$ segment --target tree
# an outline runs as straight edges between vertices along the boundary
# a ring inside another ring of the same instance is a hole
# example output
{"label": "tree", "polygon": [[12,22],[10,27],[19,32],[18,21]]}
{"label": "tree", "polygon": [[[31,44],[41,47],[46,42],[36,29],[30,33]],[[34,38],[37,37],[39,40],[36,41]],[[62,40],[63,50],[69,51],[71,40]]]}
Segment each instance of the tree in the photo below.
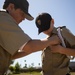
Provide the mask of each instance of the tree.
{"label": "tree", "polygon": [[15,65],[15,73],[20,73],[21,66],[20,68],[21,65],[19,65],[18,61]]}

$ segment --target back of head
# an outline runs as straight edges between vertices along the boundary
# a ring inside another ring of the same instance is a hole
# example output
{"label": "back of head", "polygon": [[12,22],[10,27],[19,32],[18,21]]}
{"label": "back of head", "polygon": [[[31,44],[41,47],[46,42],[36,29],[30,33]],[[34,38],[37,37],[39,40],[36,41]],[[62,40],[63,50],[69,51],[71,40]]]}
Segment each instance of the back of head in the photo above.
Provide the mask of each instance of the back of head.
{"label": "back of head", "polygon": [[17,5],[16,0],[5,0],[3,7],[3,9],[6,9],[10,3],[13,3],[14,4],[16,8],[20,8],[16,5],[16,3]]}
{"label": "back of head", "polygon": [[51,15],[48,13],[43,13],[39,14],[36,18],[35,22],[38,29],[39,34],[40,33],[44,31],[49,29],[50,28],[50,24],[52,19]]}
{"label": "back of head", "polygon": [[3,9],[6,9],[10,3],[14,4],[15,9],[19,8],[26,14],[26,18],[29,20],[33,20],[34,18],[30,15],[28,11],[29,5],[28,1],[26,0],[5,0],[3,7]]}

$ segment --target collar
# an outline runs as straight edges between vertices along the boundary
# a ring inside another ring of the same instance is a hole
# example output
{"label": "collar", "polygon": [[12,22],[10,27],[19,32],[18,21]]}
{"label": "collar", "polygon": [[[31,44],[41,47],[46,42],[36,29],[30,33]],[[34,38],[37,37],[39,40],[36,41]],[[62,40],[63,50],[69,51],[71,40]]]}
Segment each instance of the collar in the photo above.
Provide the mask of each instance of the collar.
{"label": "collar", "polygon": [[0,12],[6,12],[6,10],[4,9],[0,9]]}
{"label": "collar", "polygon": [[51,36],[55,34],[56,36],[57,34],[57,29],[58,28],[54,27],[52,32],[51,35]]}
{"label": "collar", "polygon": [[9,13],[8,10],[2,9],[0,9],[0,12],[4,12]]}

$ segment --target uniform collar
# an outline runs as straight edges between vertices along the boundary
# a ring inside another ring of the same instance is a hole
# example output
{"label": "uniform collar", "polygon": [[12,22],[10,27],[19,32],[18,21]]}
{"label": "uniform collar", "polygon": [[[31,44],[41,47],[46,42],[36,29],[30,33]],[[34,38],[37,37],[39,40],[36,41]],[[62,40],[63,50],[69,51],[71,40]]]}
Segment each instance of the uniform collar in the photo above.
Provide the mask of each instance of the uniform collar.
{"label": "uniform collar", "polygon": [[5,12],[10,13],[8,11],[4,9],[0,9],[0,12]]}
{"label": "uniform collar", "polygon": [[0,12],[6,12],[6,10],[4,9],[0,9]]}
{"label": "uniform collar", "polygon": [[54,27],[52,32],[51,35],[52,37],[53,34],[57,35],[57,29],[58,28]]}

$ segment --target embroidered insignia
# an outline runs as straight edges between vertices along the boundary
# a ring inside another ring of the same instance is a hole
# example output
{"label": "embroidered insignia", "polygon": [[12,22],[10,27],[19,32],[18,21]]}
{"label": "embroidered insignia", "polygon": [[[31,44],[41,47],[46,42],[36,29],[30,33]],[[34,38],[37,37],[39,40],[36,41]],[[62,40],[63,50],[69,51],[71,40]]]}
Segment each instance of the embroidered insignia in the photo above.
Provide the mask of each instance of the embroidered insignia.
{"label": "embroidered insignia", "polygon": [[41,25],[41,20],[39,20],[37,21],[38,25]]}

